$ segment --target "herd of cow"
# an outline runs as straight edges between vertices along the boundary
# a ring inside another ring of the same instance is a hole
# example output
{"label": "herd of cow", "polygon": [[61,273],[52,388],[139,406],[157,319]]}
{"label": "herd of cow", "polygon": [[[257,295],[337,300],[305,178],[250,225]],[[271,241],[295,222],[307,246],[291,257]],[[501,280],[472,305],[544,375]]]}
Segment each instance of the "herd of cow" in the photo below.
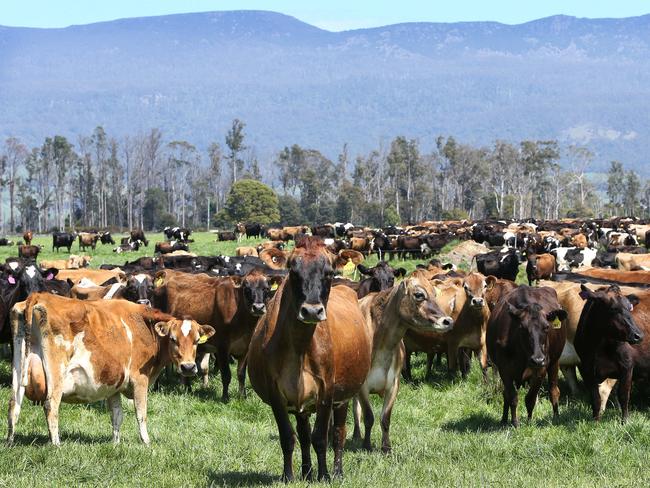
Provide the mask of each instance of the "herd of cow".
{"label": "herd of cow", "polygon": [[[169,242],[156,244],[156,257],[142,257],[122,266],[104,265],[97,269],[71,267],[68,260],[37,265],[36,255],[8,258],[0,275],[0,341],[12,343],[13,355],[8,440],[12,442],[24,397],[44,406],[51,442],[59,445],[58,414],[60,402],[107,402],[117,443],[122,419],[120,395],[133,399],[142,442],[148,443],[146,410],[149,387],[169,363],[184,379],[199,373],[207,384],[210,354],[214,355],[223,382],[222,399],[228,401],[232,358],[236,359],[240,395],[245,396],[246,371],[255,392],[271,407],[278,427],[284,460],[283,479],[293,480],[292,456],[296,434],[302,451],[301,476],[312,479],[311,446],[317,454],[318,480],[329,479],[326,458],[329,436],[333,440],[335,476],[341,474],[349,402],[353,404],[355,438],[363,437],[363,447],[370,449],[374,416],[369,395],[381,395],[381,451],[391,451],[390,423],[401,377],[411,378],[410,356],[418,352],[427,353],[427,376],[437,355],[446,354],[449,374],[466,376],[475,354],[486,378],[490,365],[498,371],[504,385],[502,422],[517,425],[517,390],[527,382],[526,407],[529,420],[545,377],[555,417],[558,413],[560,368],[573,395],[578,394],[577,367],[590,397],[594,419],[599,420],[615,387],[624,422],[627,417],[632,380],[650,373],[650,270],[650,255],[645,254],[650,227],[628,218],[608,221],[428,222],[403,228],[367,229],[345,224],[270,229],[258,224],[239,224],[233,233],[220,232],[218,240],[265,237],[269,240],[257,246],[240,246],[235,256],[198,256],[188,253],[189,229],[164,229]],[[470,271],[462,271],[433,259],[421,263],[410,275],[381,258],[428,257],[453,240],[473,240],[497,249],[473,255]],[[69,249],[76,236],[56,232],[52,244]],[[142,230],[134,230],[125,242],[149,245]],[[531,287],[514,282],[524,262]],[[378,253],[380,262],[371,269],[361,263],[369,253]],[[103,240],[104,233],[93,233],[90,244],[79,234],[80,248]],[[339,275],[349,269],[364,275],[360,282]],[[284,251],[286,241],[295,243],[293,250]],[[288,414],[296,416],[295,432]]]}

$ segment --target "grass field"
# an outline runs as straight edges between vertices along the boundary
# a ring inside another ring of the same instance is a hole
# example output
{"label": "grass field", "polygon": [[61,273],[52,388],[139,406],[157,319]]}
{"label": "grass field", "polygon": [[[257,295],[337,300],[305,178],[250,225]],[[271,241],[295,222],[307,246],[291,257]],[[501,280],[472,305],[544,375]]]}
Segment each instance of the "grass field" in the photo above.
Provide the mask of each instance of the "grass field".
{"label": "grass field", "polygon": [[[475,364],[467,381],[448,379],[444,369],[437,369],[431,382],[422,382],[424,366],[422,357],[414,360],[415,383],[402,385],[393,413],[392,431],[393,453],[365,452],[349,433],[344,460],[345,477],[332,483],[337,486],[643,486],[650,481],[650,421],[647,407],[634,403],[628,424],[620,425],[618,411],[610,406],[599,425],[590,420],[590,409],[584,399],[561,399],[559,420],[553,421],[550,403],[543,391],[532,422],[523,421],[519,430],[499,426],[502,402],[498,380],[490,376],[490,382],[484,386]],[[219,377],[212,375],[209,388],[196,387],[192,393],[185,393],[173,376],[164,380],[162,391],[151,393],[148,412],[151,447],[144,447],[139,440],[133,407],[126,405],[121,445],[112,445],[109,414],[103,404],[61,406],[60,424],[62,447],[49,446],[43,408],[24,403],[14,447],[0,447],[0,486],[73,486],[83,484],[109,486],[259,486],[279,483],[282,461],[276,426],[269,407],[262,403],[250,389],[248,399],[237,399],[236,380],[231,385],[232,402],[224,404],[217,400],[221,387]],[[209,234],[199,234],[191,250],[204,255],[233,251],[235,243],[215,244]],[[9,395],[10,369],[7,360],[0,360],[0,405],[5,413]],[[103,262],[118,263],[147,254],[147,250],[118,258],[104,245],[95,254],[94,266]],[[0,249],[1,258],[18,253],[15,247]],[[375,424],[372,443],[379,445],[380,428]],[[51,247],[50,237],[35,240]],[[522,392],[519,414],[525,418]],[[294,467],[299,468],[299,454],[296,448]],[[405,267],[412,270],[417,262],[407,261]],[[43,258],[50,258],[53,253],[43,252]],[[163,238],[150,236],[152,243]],[[332,451],[327,455],[331,467]]]}

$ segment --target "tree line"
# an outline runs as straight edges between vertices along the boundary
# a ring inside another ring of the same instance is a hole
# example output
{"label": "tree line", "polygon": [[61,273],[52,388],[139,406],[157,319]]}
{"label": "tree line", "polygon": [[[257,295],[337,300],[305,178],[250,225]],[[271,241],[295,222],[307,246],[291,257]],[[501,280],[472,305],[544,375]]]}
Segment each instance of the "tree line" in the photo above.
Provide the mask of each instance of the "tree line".
{"label": "tree line", "polygon": [[[28,229],[44,232],[56,229],[117,228],[159,229],[167,225],[202,227],[227,227],[239,220],[246,220],[248,208],[255,220],[270,224],[316,223],[342,221],[378,226],[434,219],[481,218],[536,218],[587,217],[622,215],[648,217],[650,206],[650,184],[618,162],[611,162],[604,191],[598,189],[588,173],[595,156],[588,148],[576,146],[561,147],[557,140],[513,142],[497,140],[490,146],[473,146],[450,137],[438,137],[433,151],[423,152],[419,141],[401,136],[369,152],[352,157],[345,144],[337,158],[331,159],[319,151],[294,144],[279,151],[263,176],[254,149],[246,144],[245,124],[236,118],[223,138],[202,151],[186,140],[167,140],[159,129],[120,138],[112,137],[101,127],[73,142],[60,135],[45,138],[41,146],[29,148],[16,137],[8,137],[0,150],[0,222],[3,233]],[[241,180],[264,182],[274,190],[269,193],[257,184],[234,185]],[[255,198],[262,190],[264,199]]]}

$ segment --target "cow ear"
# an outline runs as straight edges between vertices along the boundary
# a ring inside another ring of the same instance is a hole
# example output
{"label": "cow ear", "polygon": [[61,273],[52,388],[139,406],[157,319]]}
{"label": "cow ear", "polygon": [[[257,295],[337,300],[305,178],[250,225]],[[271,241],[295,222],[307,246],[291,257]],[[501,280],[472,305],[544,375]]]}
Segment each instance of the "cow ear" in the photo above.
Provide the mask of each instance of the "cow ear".
{"label": "cow ear", "polygon": [[160,321],[162,322],[158,322],[154,325],[154,329],[159,336],[162,337],[168,336],[171,328],[170,324],[167,322]]}
{"label": "cow ear", "polygon": [[215,334],[215,329],[212,327],[208,325],[200,325],[199,330],[200,338],[199,343],[201,344],[205,342],[211,337]]}
{"label": "cow ear", "polygon": [[579,291],[579,296],[584,300],[586,300],[590,298],[594,298],[595,294],[588,288],[586,286],[583,282],[580,287],[581,289],[580,293]]}
{"label": "cow ear", "polygon": [[508,309],[509,314],[514,317],[518,318],[522,317],[524,312],[523,310],[516,307],[509,303],[507,303]]}
{"label": "cow ear", "polygon": [[486,278],[486,289],[491,290],[497,281],[497,278],[491,275],[487,277]]}
{"label": "cow ear", "polygon": [[242,285],[243,281],[243,277],[239,276],[230,276],[230,279],[232,283],[235,288],[240,288]]}
{"label": "cow ear", "polygon": [[357,267],[358,271],[362,274],[367,275],[371,274],[370,273],[368,268],[362,264],[358,264]]}
{"label": "cow ear", "polygon": [[567,318],[568,315],[566,311],[562,309],[551,311],[546,317],[549,322],[552,322],[556,320],[563,321]]}
{"label": "cow ear", "polygon": [[396,269],[394,273],[394,276],[397,277],[403,277],[406,275],[407,271],[405,268],[401,267],[397,269]]}
{"label": "cow ear", "polygon": [[631,294],[629,295],[626,296],[626,297],[630,302],[632,306],[635,306],[639,304],[640,302],[640,300],[637,295]]}
{"label": "cow ear", "polygon": [[165,271],[159,271],[155,274],[154,281],[154,288],[158,288],[165,284]]}
{"label": "cow ear", "polygon": [[42,276],[47,280],[53,280],[58,273],[60,271],[56,268],[49,268],[41,272]]}
{"label": "cow ear", "polygon": [[284,278],[284,276],[275,275],[273,276],[268,277],[268,281],[271,287],[271,291],[276,291],[279,286],[282,282]]}

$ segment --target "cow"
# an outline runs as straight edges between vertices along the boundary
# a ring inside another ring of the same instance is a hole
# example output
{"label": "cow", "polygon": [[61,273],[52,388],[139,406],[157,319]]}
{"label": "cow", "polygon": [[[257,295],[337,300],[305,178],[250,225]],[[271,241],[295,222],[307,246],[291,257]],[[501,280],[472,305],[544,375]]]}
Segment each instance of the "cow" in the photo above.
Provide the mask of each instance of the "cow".
{"label": "cow", "polygon": [[122,289],[124,288],[124,284],[120,282],[116,282],[111,284],[99,285],[84,277],[79,283],[73,285],[70,290],[70,297],[81,300],[96,300],[105,299],[122,298]]}
{"label": "cow", "polygon": [[306,235],[310,230],[308,226],[285,226],[282,230],[282,235],[281,239],[284,241],[294,240],[295,241],[299,236]]}
{"label": "cow", "polygon": [[330,224],[321,225],[313,226],[311,228],[312,235],[320,237],[324,239],[328,238],[332,239],[336,237],[336,234],[334,226]]}
{"label": "cow", "polygon": [[112,270],[101,270],[84,268],[86,269],[73,269],[59,270],[57,275],[58,279],[66,281],[69,280],[74,284],[78,283],[84,278],[88,279],[97,284],[103,284],[109,280],[114,279],[120,282],[124,282],[126,279],[125,273],[119,268]]}
{"label": "cow", "polygon": [[372,360],[369,373],[354,403],[354,437],[360,437],[360,420],[362,411],[365,430],[363,446],[367,451],[371,449],[371,430],[374,423],[370,394],[380,394],[384,400],[381,414],[382,450],[385,454],[391,451],[391,446],[389,434],[391,414],[398,391],[400,374],[404,362],[405,352],[402,339],[408,329],[440,332],[448,332],[454,325],[453,319],[445,315],[435,301],[436,294],[429,280],[417,270],[398,285],[377,293],[373,293],[360,300],[359,306],[365,318],[368,336],[372,338]]}
{"label": "cow", "polygon": [[504,386],[502,424],[506,424],[508,420],[508,410],[510,410],[512,426],[518,427],[519,423],[517,416],[518,390],[525,381],[529,381],[530,387],[526,397],[526,404],[529,421],[531,419],[544,375],[548,375],[549,389],[554,417],[557,417],[560,392],[558,385],[559,361],[565,343],[566,331],[562,324],[567,315],[558,302],[555,290],[548,288],[534,288],[522,285],[512,291],[501,299],[490,317],[487,329],[487,345],[489,357],[497,368]]}
{"label": "cow", "polygon": [[393,255],[393,247],[391,239],[382,231],[372,231],[373,239],[373,247],[377,254],[379,260],[385,259],[386,254],[388,253],[388,259],[392,261]]}
{"label": "cow", "polygon": [[265,232],[265,228],[262,224],[256,223],[245,223],[245,233],[247,238],[258,238],[263,236]]}
{"label": "cow", "polygon": [[395,279],[406,275],[406,270],[403,268],[393,269],[386,261],[381,261],[372,268],[368,268],[361,264],[356,265],[360,273],[368,277],[361,280],[357,288],[357,296],[360,299],[373,292],[378,292],[393,287]]}
{"label": "cow", "polygon": [[41,293],[37,293],[13,307],[11,317],[14,347],[12,392],[9,404],[8,443],[14,442],[15,430],[24,396],[33,401],[44,403],[50,439],[53,445],[59,445],[58,413],[60,402],[89,403],[106,400],[110,409],[114,442],[119,443],[122,418],[120,393],[133,399],[142,442],[148,445],[150,441],[147,430],[147,397],[150,382],[156,379],[166,364],[173,363],[181,375],[188,376],[196,374],[195,356],[198,343],[206,341],[214,333],[214,329],[191,320],[181,320],[147,307],[120,300],[82,301]]}
{"label": "cow", "polygon": [[407,236],[401,235],[397,237],[396,247],[396,251],[400,254],[398,256],[405,260],[408,254],[413,259],[418,259],[422,254],[421,242],[419,237],[415,236]]}
{"label": "cow", "polygon": [[636,286],[640,284],[643,285],[650,285],[650,271],[641,270],[635,271],[628,271],[612,269],[596,268],[589,268],[575,271],[577,275],[592,278]]}
{"label": "cow", "polygon": [[240,246],[235,249],[235,255],[238,256],[253,256],[257,257],[258,256],[258,252],[256,247],[250,246]]}
{"label": "cow", "polygon": [[99,239],[99,234],[83,233],[78,234],[79,251],[85,251],[88,246],[94,251],[96,248],[96,244]]}
{"label": "cow", "polygon": [[75,269],[84,268],[88,266],[92,259],[90,256],[86,256],[70,255],[68,259],[62,260],[41,260],[40,263],[41,268],[48,269],[46,268],[67,269]]}
{"label": "cow", "polygon": [[123,242],[117,247],[113,249],[113,252],[119,254],[127,252],[134,252],[139,250],[141,245],[143,245],[142,241],[137,241],[129,242],[129,238],[123,238],[128,242]]}
{"label": "cow", "polygon": [[33,236],[33,232],[30,230],[27,231],[23,233],[23,239],[25,243],[25,245],[30,246],[32,242]]}
{"label": "cow", "polygon": [[593,291],[582,284],[580,295],[586,302],[581,314],[574,341],[575,349],[580,359],[579,369],[584,382],[590,392],[593,419],[600,420],[610,393],[618,381],[618,398],[621,408],[622,423],[628,419],[629,399],[633,378],[637,376],[648,376],[650,361],[650,337],[648,324],[650,319],[650,292],[646,291],[625,295],[616,284]]}
{"label": "cow", "polygon": [[615,260],[618,269],[627,271],[644,270],[650,270],[650,254],[636,254],[620,252],[616,255]]}
{"label": "cow", "polygon": [[140,241],[144,243],[145,247],[148,247],[149,242],[146,238],[143,230],[141,229],[135,229],[130,231],[129,242],[133,242]]}
{"label": "cow", "polygon": [[163,231],[168,240],[176,240],[185,243],[189,242],[189,237],[192,233],[191,229],[182,227],[168,227],[163,228]]}
{"label": "cow", "polygon": [[18,257],[26,259],[36,259],[41,249],[41,246],[31,245],[18,245]]}
{"label": "cow", "polygon": [[[164,311],[177,316],[188,316],[201,322],[210,324],[216,331],[214,338],[202,348],[203,352],[215,353],[222,378],[222,401],[229,402],[229,394],[228,390],[231,378],[230,365],[230,355],[234,356],[241,363],[238,369],[239,391],[241,396],[245,395],[244,384],[245,368],[243,364],[253,330],[258,319],[266,310],[266,303],[270,297],[271,287],[279,283],[283,277],[266,277],[261,271],[253,271],[244,277],[234,277],[216,278],[205,276],[166,271],[157,273],[154,281],[156,285],[156,305]],[[203,382],[207,384],[207,361],[202,367]],[[208,358],[203,355],[198,361]]]}
{"label": "cow", "polygon": [[519,270],[519,256],[516,250],[503,248],[499,251],[495,251],[483,254],[478,254],[473,257],[476,261],[477,270],[483,275],[515,281]]}
{"label": "cow", "polygon": [[233,241],[237,240],[237,238],[234,232],[230,231],[219,231],[217,235],[217,241],[221,242],[224,241]]}
{"label": "cow", "polygon": [[[260,318],[252,337],[248,354],[249,378],[254,389],[261,399],[272,408],[278,428],[284,459],[283,480],[293,481],[292,455],[294,443],[294,433],[289,420],[289,411],[296,415],[298,437],[302,453],[302,477],[310,480],[312,476],[310,443],[317,452],[319,480],[330,480],[326,462],[328,430],[333,433],[334,461],[334,476],[342,475],[342,457],[346,434],[346,421],[348,401],[359,392],[368,375],[371,356],[371,345],[363,315],[358,307],[356,292],[346,287],[331,287],[333,275],[332,258],[321,239],[308,237],[301,240],[291,254],[289,261],[289,274],[268,304],[267,312]],[[316,412],[314,431],[310,429],[309,415]],[[330,429],[330,419],[333,412],[333,425]]]}
{"label": "cow", "polygon": [[189,251],[188,245],[179,241],[172,241],[168,242],[159,242],[155,244],[155,253],[166,254],[171,253],[175,251]]}
{"label": "cow", "polygon": [[8,239],[3,237],[4,238],[0,238],[0,246],[11,246],[15,243],[14,242]]}
{"label": "cow", "polygon": [[115,245],[115,242],[110,232],[111,231],[101,231],[103,232],[99,232],[99,239],[100,241],[103,245],[108,244]]}
{"label": "cow", "polygon": [[529,286],[533,286],[533,281],[539,282],[540,279],[551,279],[555,271],[556,265],[554,256],[548,253],[544,254],[529,254],[527,257],[527,263],[526,270]]}
{"label": "cow", "polygon": [[556,269],[558,272],[569,271],[573,268],[590,267],[597,254],[597,250],[589,248],[581,249],[574,247],[562,247],[551,250],[550,254],[554,256],[556,260]]}

